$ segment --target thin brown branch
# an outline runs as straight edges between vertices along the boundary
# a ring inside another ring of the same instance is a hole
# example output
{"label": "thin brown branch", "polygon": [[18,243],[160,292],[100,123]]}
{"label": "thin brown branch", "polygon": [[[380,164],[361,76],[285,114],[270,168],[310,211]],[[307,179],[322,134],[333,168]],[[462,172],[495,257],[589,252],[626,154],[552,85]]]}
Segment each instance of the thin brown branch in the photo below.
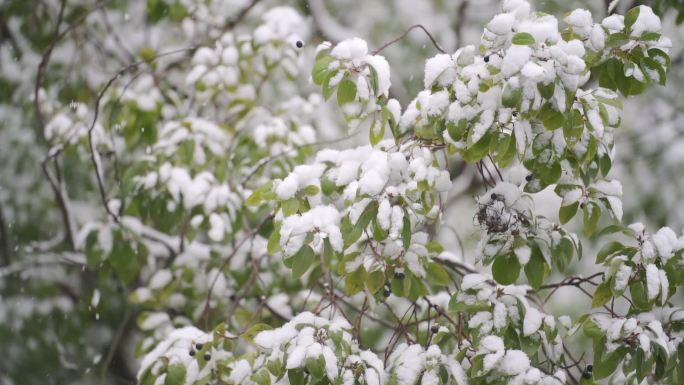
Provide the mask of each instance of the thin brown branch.
{"label": "thin brown branch", "polygon": [[4,211],[0,201],[0,253],[2,253],[2,259],[0,263],[0,267],[9,266],[12,262],[13,259],[12,256],[13,251],[12,242],[10,231],[7,221],[5,218]]}
{"label": "thin brown branch", "polygon": [[428,37],[437,50],[442,53],[447,53],[439,44],[429,31],[422,25],[416,24],[411,26],[403,33],[399,36],[385,44],[371,53],[372,55],[376,55],[388,47],[394,44],[403,39],[413,30],[417,28],[422,30]]}
{"label": "thin brown branch", "polygon": [[236,16],[231,19],[224,25],[223,30],[226,31],[231,30],[245,18],[252,8],[258,4],[260,0],[252,0],[250,4],[243,8]]}

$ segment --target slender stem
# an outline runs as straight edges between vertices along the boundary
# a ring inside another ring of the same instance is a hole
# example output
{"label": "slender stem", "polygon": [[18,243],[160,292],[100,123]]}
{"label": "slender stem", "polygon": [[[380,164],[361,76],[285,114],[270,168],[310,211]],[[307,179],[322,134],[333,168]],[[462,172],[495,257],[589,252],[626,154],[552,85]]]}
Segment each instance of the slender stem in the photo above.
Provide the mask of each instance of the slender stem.
{"label": "slender stem", "polygon": [[399,36],[385,44],[371,53],[372,55],[376,55],[388,47],[403,39],[413,30],[418,28],[422,30],[426,34],[433,44],[438,51],[442,53],[447,53],[438,43],[432,35],[424,26],[419,24],[416,24],[411,26],[403,33]]}

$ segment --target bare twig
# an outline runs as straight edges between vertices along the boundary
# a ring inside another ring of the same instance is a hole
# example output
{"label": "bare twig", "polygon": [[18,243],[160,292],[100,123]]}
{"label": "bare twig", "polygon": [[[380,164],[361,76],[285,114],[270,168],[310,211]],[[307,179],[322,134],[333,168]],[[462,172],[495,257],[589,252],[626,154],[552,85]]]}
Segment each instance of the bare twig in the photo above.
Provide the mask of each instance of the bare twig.
{"label": "bare twig", "polygon": [[12,240],[10,237],[10,230],[4,215],[4,212],[0,201],[0,251],[2,254],[2,260],[0,266],[9,266],[12,261]]}
{"label": "bare twig", "polygon": [[231,19],[224,25],[223,30],[226,31],[231,30],[244,19],[245,16],[249,13],[252,8],[258,4],[260,0],[252,0],[250,4],[243,8],[236,16]]}
{"label": "bare twig", "polygon": [[107,384],[107,380],[108,370],[116,352],[121,344],[126,329],[133,314],[132,306],[126,306],[125,312],[114,335],[110,344],[105,358],[102,364],[100,375],[100,381],[101,385]]}
{"label": "bare twig", "polygon": [[385,44],[371,53],[372,55],[376,55],[386,48],[405,38],[411,31],[417,28],[422,30],[426,34],[433,44],[437,50],[443,53],[447,53],[438,43],[432,35],[424,26],[419,24],[416,24],[411,26],[403,33],[399,36]]}

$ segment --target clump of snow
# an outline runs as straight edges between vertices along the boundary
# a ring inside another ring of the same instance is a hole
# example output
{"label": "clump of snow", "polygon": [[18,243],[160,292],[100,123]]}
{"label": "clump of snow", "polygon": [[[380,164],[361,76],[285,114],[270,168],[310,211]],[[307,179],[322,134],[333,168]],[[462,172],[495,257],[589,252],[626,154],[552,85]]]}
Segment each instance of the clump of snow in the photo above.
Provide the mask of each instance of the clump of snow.
{"label": "clump of snow", "polygon": [[638,6],[639,14],[631,29],[630,35],[634,37],[639,37],[647,32],[660,32],[661,28],[661,23],[660,19],[653,11],[650,7],[642,5]]}

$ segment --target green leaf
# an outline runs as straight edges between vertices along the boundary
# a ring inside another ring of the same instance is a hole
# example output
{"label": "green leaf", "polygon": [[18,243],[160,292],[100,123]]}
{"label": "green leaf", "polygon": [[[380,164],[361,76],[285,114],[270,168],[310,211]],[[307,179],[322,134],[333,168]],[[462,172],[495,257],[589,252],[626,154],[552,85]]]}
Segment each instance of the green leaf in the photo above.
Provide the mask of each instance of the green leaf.
{"label": "green leaf", "polygon": [[404,280],[404,285],[410,284],[409,288],[405,286],[405,292],[407,292],[407,296],[410,300],[414,301],[423,296],[429,294],[428,290],[422,280],[418,277],[412,274],[408,274]]}
{"label": "green leaf", "polygon": [[269,325],[264,323],[259,323],[252,325],[249,329],[242,334],[242,338],[251,343],[255,342],[254,341],[255,336],[262,331],[270,330],[274,329]]}
{"label": "green leaf", "polygon": [[296,214],[299,209],[299,200],[296,198],[291,198],[281,203],[281,208],[285,217],[292,216],[290,215]]}
{"label": "green leaf", "polygon": [[324,377],[326,372],[325,371],[325,360],[322,355],[317,357],[308,357],[306,360],[306,367],[310,375],[315,378],[320,379]]}
{"label": "green leaf", "polygon": [[137,256],[145,247],[141,245],[136,245],[137,252],[133,249],[131,241],[123,238],[120,232],[116,232],[114,238],[112,249],[110,254],[108,260],[119,278],[125,283],[131,283],[137,275],[140,268],[140,264]]}
{"label": "green leaf", "polygon": [[561,224],[565,224],[571,220],[575,215],[577,211],[579,206],[579,202],[574,203],[567,206],[561,206],[559,212],[559,216],[560,222]]}
{"label": "green leaf", "polygon": [[531,248],[531,255],[530,259],[524,268],[528,281],[535,290],[539,290],[539,289],[550,272],[550,269],[543,256],[541,251],[538,246],[534,245]]}
{"label": "green leaf", "polygon": [[638,383],[641,383],[645,377],[650,373],[650,367],[651,363],[645,358],[645,354],[642,348],[637,348],[635,354],[634,360],[636,363],[636,374]]}
{"label": "green leaf", "polygon": [[502,95],[502,105],[507,108],[511,108],[518,107],[521,101],[522,97],[522,87],[514,88],[507,83],[504,87]]}
{"label": "green leaf", "polygon": [[[374,120],[370,127],[369,134],[369,138],[371,145],[375,146],[384,138],[385,132],[385,122],[383,121]],[[379,125],[379,129],[375,129],[378,127]]]}
{"label": "green leaf", "polygon": [[337,99],[338,105],[342,106],[343,105],[354,101],[357,93],[357,89],[356,84],[352,81],[348,79],[343,79],[339,84],[337,94]]}
{"label": "green leaf", "polygon": [[404,250],[408,250],[410,246],[411,240],[411,222],[407,211],[404,209],[403,223],[402,234],[402,241]]}
{"label": "green leaf", "polygon": [[314,185],[310,185],[306,187],[305,187],[304,191],[306,195],[313,196],[319,193],[320,189],[318,186]]}
{"label": "green leaf", "polygon": [[677,349],[677,358],[678,362],[677,367],[678,382],[676,383],[683,384],[684,384],[684,345],[683,343],[679,343]]}
{"label": "green leaf", "polygon": [[556,110],[551,107],[541,111],[543,111],[540,115],[540,117],[544,126],[547,130],[554,130],[562,127],[564,122],[565,118],[564,114]]}
{"label": "green leaf", "polygon": [[[583,331],[586,336],[594,340],[601,340],[605,335],[602,329],[595,323],[591,317],[584,319],[582,325]],[[597,353],[599,352],[595,352],[595,354]]]}
{"label": "green leaf", "polygon": [[651,306],[648,299],[645,284],[643,281],[634,281],[629,285],[630,293],[631,297],[635,307],[640,310],[648,310]]}
{"label": "green leaf", "polygon": [[325,77],[325,78],[321,87],[322,87],[322,92],[325,100],[326,100],[330,99],[336,88],[332,86],[330,86],[330,80],[337,75],[338,71],[334,70],[333,71],[329,71]]}
{"label": "green leaf", "polygon": [[447,124],[447,129],[448,133],[452,140],[457,141],[462,140],[464,134],[465,134],[468,123],[466,119],[460,119],[457,124],[450,121]]}
{"label": "green leaf", "polygon": [[186,377],[186,369],[184,365],[180,363],[176,363],[170,365],[167,369],[166,379],[165,377],[164,385],[181,385],[185,383]]}
{"label": "green leaf", "polygon": [[669,55],[663,51],[657,48],[652,48],[648,50],[648,56],[653,59],[666,69],[670,69],[671,67],[671,59]]}
{"label": "green leaf", "polygon": [[307,384],[304,371],[301,369],[289,369],[288,372],[288,379],[290,384]]}
{"label": "green leaf", "polygon": [[573,244],[571,240],[565,237],[563,237],[553,250],[552,254],[554,263],[558,269],[561,273],[566,274],[571,262],[573,254]]}
{"label": "green leaf", "polygon": [[271,255],[275,254],[280,251],[281,251],[280,244],[280,231],[277,227],[271,234],[268,240],[267,247],[267,252]]}
{"label": "green leaf", "polygon": [[269,193],[272,193],[273,182],[269,181],[269,182],[254,190],[252,194],[244,201],[247,206],[257,206],[265,200],[269,198]]}
{"label": "green leaf", "polygon": [[376,270],[367,275],[369,276],[365,282],[369,292],[374,294],[380,290],[384,286],[385,280],[385,274],[380,270]]}
{"label": "green leaf", "polygon": [[537,87],[542,97],[546,99],[551,99],[554,93],[555,87],[555,82],[550,82],[549,84],[545,85],[541,83],[537,83]]}
{"label": "green leaf", "polygon": [[535,39],[534,38],[530,33],[525,32],[521,32],[515,34],[512,39],[512,44],[519,45],[530,45],[535,43]]}
{"label": "green leaf", "polygon": [[492,271],[494,279],[500,284],[505,285],[513,284],[517,281],[521,267],[515,255],[511,254],[501,255],[496,258],[492,266]]}
{"label": "green leaf", "polygon": [[596,259],[596,264],[601,264],[605,261],[607,257],[618,253],[624,249],[624,245],[616,241],[614,241],[607,244],[601,248],[597,254]]}
{"label": "green leaf", "polygon": [[292,261],[292,275],[295,279],[300,277],[311,267],[314,260],[315,254],[312,248],[308,245],[304,245],[296,254],[291,257]]}
{"label": "green leaf", "polygon": [[347,295],[351,296],[362,291],[363,289],[367,274],[366,269],[362,266],[355,271],[346,275],[345,278],[345,291]]}
{"label": "green leaf", "polygon": [[599,219],[600,221],[601,211],[600,206],[593,202],[588,202],[583,209],[583,214],[584,230],[586,235],[588,236],[592,235],[595,231],[598,225]]}
{"label": "green leaf", "polygon": [[378,75],[376,70],[374,66],[369,64],[367,68],[369,69],[371,76],[371,84],[373,91],[373,95],[377,95],[379,91],[379,84]]}
{"label": "green leaf", "polygon": [[630,9],[624,16],[624,23],[626,30],[630,30],[638,18],[638,17],[640,13],[640,7],[637,6]]}
{"label": "green leaf", "polygon": [[613,373],[617,368],[618,365],[622,360],[627,352],[627,349],[623,346],[619,346],[616,350],[605,355],[600,356],[595,358],[593,371],[593,375],[594,379],[599,380],[607,377]]}
{"label": "green leaf", "polygon": [[634,231],[628,227],[620,224],[614,224],[607,226],[595,235],[598,238],[615,233],[620,232],[627,236],[634,237],[635,235]]}
{"label": "green leaf", "polygon": [[271,377],[268,370],[266,369],[261,369],[261,370],[251,376],[250,375],[250,379],[256,383],[258,385],[271,385]]}
{"label": "green leaf", "polygon": [[491,133],[487,132],[486,134],[475,143],[466,148],[466,150],[462,152],[463,159],[469,163],[474,163],[482,159],[488,153],[490,141],[492,137]]}
{"label": "green leaf", "polygon": [[614,48],[622,46],[628,43],[630,40],[629,36],[626,33],[620,32],[616,33],[614,33],[609,35],[606,40],[606,48]]}
{"label": "green leaf", "polygon": [[[641,64],[642,69],[644,74],[652,81],[656,82],[661,85],[665,85],[667,77],[665,70],[660,63],[655,60],[647,57],[642,59]],[[657,74],[657,79],[654,79],[655,74]]]}
{"label": "green leaf", "polygon": [[604,281],[597,287],[592,298],[592,308],[600,307],[607,303],[612,297],[612,292],[610,288],[610,281]]}
{"label": "green leaf", "polygon": [[329,196],[337,189],[336,183],[325,177],[321,178],[321,188],[324,195]]}
{"label": "green leaf", "polygon": [[328,54],[329,50],[325,49],[318,52],[315,61],[312,71],[312,79],[315,85],[322,85],[326,78],[329,72],[328,68],[330,64],[334,59]]}
{"label": "green leaf", "polygon": [[428,281],[432,284],[438,286],[448,286],[450,282],[449,274],[441,265],[435,262],[429,262],[426,269],[427,277]]}

